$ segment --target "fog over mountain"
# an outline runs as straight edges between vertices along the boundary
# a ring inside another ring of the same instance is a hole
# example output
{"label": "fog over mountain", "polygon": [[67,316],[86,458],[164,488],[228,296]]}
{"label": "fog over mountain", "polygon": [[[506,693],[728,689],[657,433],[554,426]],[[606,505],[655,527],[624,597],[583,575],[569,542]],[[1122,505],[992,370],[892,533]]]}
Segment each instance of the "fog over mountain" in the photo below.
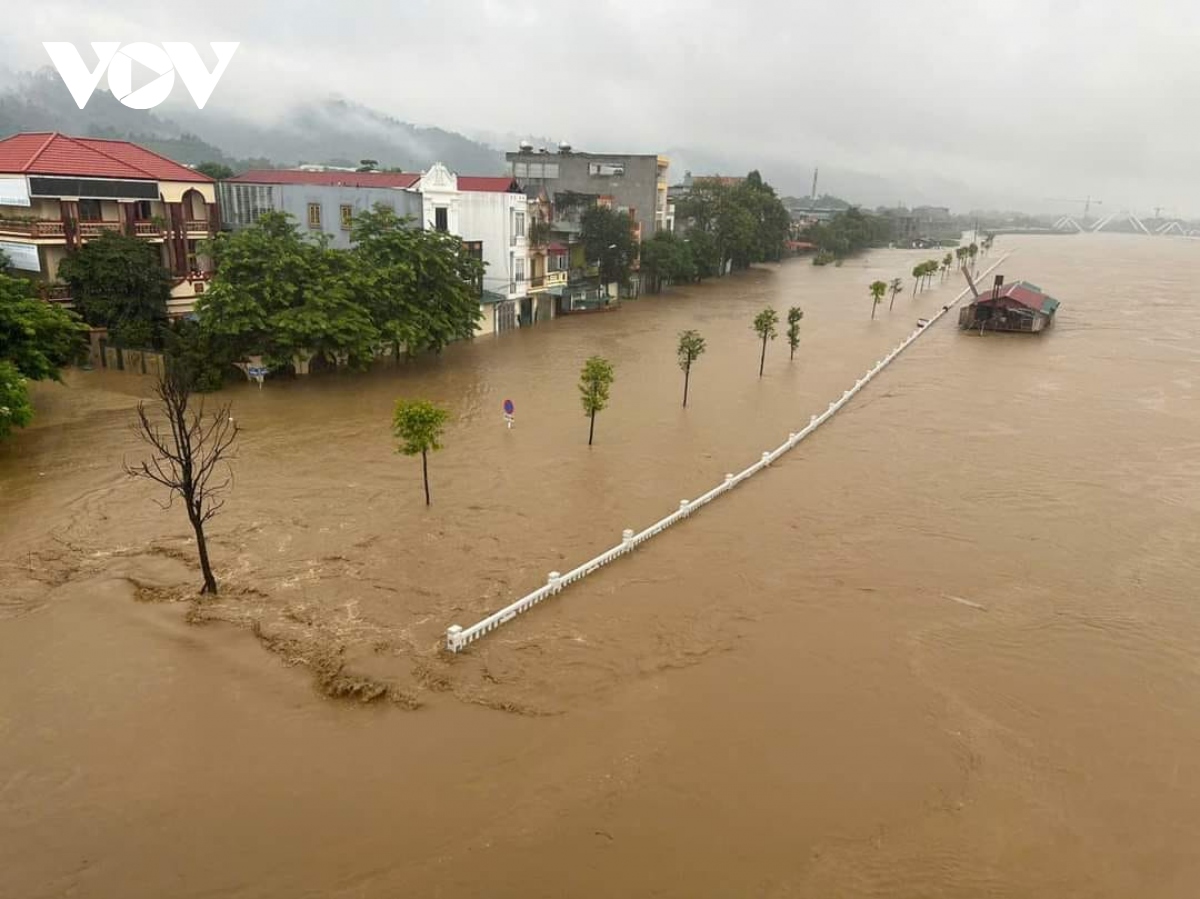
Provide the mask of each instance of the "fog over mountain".
{"label": "fog over mountain", "polygon": [[[895,4],[858,0],[829,4],[759,0],[733,7],[710,0],[611,0],[547,4],[526,0],[362,0],[345,10],[317,0],[255,3],[209,0],[201,16],[182,16],[176,7],[136,0],[119,4],[57,0],[23,7],[19,25],[0,34],[0,61],[14,71],[34,71],[48,62],[41,40],[72,40],[92,59],[88,40],[192,40],[212,65],[207,39],[242,42],[205,110],[180,111],[189,101],[182,89],[159,115],[236,155],[268,155],[283,162],[333,155],[342,159],[371,156],[409,167],[439,158],[461,169],[483,170],[510,142],[496,138],[530,134],[568,140],[577,148],[672,153],[677,169],[741,171],[753,164],[788,193],[804,192],[817,164],[826,188],[865,203],[934,202],[959,208],[1000,205],[1077,212],[1084,197],[1104,198],[1106,209],[1164,210],[1177,215],[1200,212],[1200,194],[1191,159],[1200,128],[1186,112],[1200,92],[1200,60],[1194,52],[1200,5],[1174,0],[1136,6],[1109,0],[1073,4],[1026,0],[970,5],[924,0]],[[80,114],[66,130],[83,130],[93,123]]]}

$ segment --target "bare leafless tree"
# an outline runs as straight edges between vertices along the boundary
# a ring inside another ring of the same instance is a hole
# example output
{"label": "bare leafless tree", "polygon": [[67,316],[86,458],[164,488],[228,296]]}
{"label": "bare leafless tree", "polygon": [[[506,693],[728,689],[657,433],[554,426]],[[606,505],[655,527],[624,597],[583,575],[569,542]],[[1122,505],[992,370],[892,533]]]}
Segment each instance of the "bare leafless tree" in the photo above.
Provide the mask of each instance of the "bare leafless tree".
{"label": "bare leafless tree", "polygon": [[161,411],[165,424],[152,419],[144,402],[139,403],[133,430],[152,450],[150,458],[136,464],[124,463],[127,473],[159,484],[168,489],[168,501],[159,504],[165,509],[170,507],[177,495],[184,501],[189,520],[195,533],[204,583],[201,593],[217,594],[218,586],[209,560],[204,527],[223,507],[226,493],[234,481],[228,461],[234,457],[234,445],[240,429],[230,415],[231,405],[222,404],[206,417],[202,398],[195,410],[189,408],[192,392],[192,380],[183,366],[167,363],[154,388],[156,400],[152,405]]}

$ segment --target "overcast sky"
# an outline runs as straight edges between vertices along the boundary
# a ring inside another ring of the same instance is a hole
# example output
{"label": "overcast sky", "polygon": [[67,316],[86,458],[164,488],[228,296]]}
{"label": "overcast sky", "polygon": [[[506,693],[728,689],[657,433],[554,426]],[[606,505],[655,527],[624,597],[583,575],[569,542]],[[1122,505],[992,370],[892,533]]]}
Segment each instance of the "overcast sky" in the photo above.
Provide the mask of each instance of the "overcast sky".
{"label": "overcast sky", "polygon": [[982,197],[1007,196],[1027,204],[1050,198],[1098,197],[1109,211],[1123,206],[1200,213],[1200,180],[1195,173],[1200,131],[1200,4],[1183,0],[1000,0],[988,3],[876,0],[740,0],[603,0],[544,2],[521,0],[290,0],[207,0],[198,6],[133,0],[49,0],[19,5],[0,41],[0,66],[20,71],[48,64],[42,40],[194,41],[211,61],[207,40],[236,40],[243,43],[205,110],[270,117],[298,97],[337,94],[406,120],[471,133],[486,131],[568,138],[578,147],[652,151],[680,147],[878,174],[897,182],[961,181]]}

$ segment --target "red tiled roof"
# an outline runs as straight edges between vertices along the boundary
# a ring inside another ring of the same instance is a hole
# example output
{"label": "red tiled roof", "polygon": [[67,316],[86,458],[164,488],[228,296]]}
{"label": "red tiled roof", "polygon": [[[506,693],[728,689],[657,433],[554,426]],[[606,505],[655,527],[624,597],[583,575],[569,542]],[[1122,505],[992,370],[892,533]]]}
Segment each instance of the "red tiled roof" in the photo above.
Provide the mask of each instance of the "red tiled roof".
{"label": "red tiled roof", "polygon": [[421,174],[388,172],[354,172],[332,171],[278,170],[256,170],[240,174],[230,181],[266,184],[283,184],[356,187],[365,188],[412,188],[420,180]]}
{"label": "red tiled roof", "polygon": [[560,253],[564,253],[568,252],[568,247],[560,242],[552,242],[547,247],[548,252]]}
{"label": "red tiled roof", "polygon": [[988,303],[1001,300],[1007,300],[1033,310],[1051,312],[1059,306],[1058,301],[1051,297],[1035,285],[1022,281],[1015,281],[1001,286],[1000,290],[994,298],[991,291],[982,292],[978,300],[979,303]]}
{"label": "red tiled roof", "polygon": [[505,192],[519,193],[521,190],[515,179],[506,176],[494,177],[466,176],[459,175],[456,182],[460,191]]}
{"label": "red tiled roof", "polygon": [[211,182],[210,177],[129,142],[88,138],[74,138],[55,132],[32,132],[18,134],[0,141],[0,172],[11,174],[52,175],[82,177]]}

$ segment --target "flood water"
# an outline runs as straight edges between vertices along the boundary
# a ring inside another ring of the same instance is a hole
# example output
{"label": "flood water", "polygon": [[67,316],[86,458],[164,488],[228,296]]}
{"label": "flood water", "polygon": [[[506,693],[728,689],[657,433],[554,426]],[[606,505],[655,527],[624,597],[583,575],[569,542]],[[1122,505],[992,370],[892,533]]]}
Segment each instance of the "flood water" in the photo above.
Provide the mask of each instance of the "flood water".
{"label": "flood water", "polygon": [[[913,298],[909,270],[927,254],[886,250],[825,270],[796,262],[467,345],[398,369],[226,390],[243,433],[229,506],[209,527],[222,598],[193,609],[199,579],[183,511],[159,509],[152,486],[125,478],[120,462],[142,452],[128,425],[144,381],[128,374],[72,373],[65,386],[38,385],[36,425],[0,450],[0,897],[752,896],[781,897],[1194,897],[1200,889],[1200,499],[1200,244],[1163,237],[998,238],[992,256],[1015,250],[999,271],[1040,284],[1064,302],[1047,335],[961,335],[947,315],[829,423],[781,462],[655,540],[452,658],[438,652],[447,624],[468,625],[705,491],[797,430],[963,285],[951,282]],[[432,398],[453,410],[444,448],[430,459],[433,507],[423,507],[419,461],[395,453],[389,411],[399,396]],[[597,352],[613,360],[617,379],[591,448],[575,385],[582,360]],[[771,343],[762,380],[751,319],[763,305],[804,307],[802,346],[792,362],[783,339]],[[707,337],[685,410],[673,345],[684,327]],[[868,283],[899,276],[907,290],[871,322]],[[515,402],[516,427],[504,428],[502,400]]]}

